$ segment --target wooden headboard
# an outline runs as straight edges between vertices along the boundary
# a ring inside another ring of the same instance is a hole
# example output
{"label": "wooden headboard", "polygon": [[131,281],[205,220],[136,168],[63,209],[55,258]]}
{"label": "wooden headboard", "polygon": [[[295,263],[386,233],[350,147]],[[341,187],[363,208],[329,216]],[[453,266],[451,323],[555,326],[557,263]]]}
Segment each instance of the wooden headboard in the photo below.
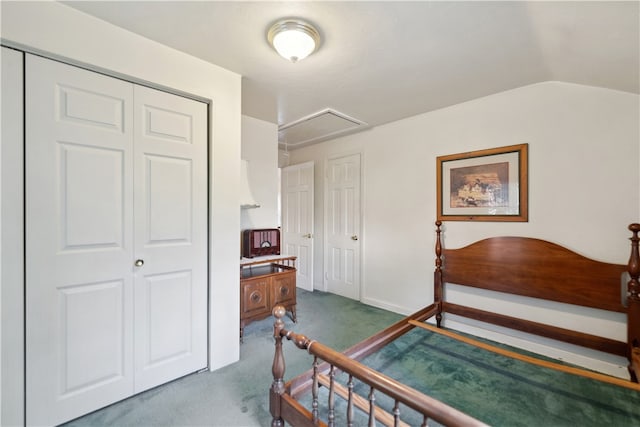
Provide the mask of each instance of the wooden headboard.
{"label": "wooden headboard", "polygon": [[[640,299],[638,295],[638,275],[640,270],[638,258],[638,240],[639,224],[633,224],[628,228],[633,232],[631,257],[628,265],[606,263],[587,258],[557,244],[538,239],[522,237],[498,237],[488,238],[458,249],[443,249],[441,221],[436,221],[436,261],[434,299],[439,308],[436,318],[439,327],[443,313],[450,313],[618,355],[626,357],[631,361],[634,346],[640,346]],[[628,313],[628,343],[547,325],[446,302],[443,297],[443,289],[445,282],[524,296],[623,313]],[[628,271],[631,277],[626,293],[622,291],[622,274]]]}

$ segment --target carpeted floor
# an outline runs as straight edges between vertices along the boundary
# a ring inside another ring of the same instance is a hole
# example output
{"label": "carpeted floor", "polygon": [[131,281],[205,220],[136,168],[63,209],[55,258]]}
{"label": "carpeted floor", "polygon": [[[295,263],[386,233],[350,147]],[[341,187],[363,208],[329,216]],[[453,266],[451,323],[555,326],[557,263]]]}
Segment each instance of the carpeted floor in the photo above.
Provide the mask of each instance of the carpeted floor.
{"label": "carpeted floor", "polygon": [[[532,426],[558,427],[589,426],[640,427],[640,392],[560,373],[551,373],[541,368],[491,353],[419,329],[414,330],[365,359],[365,364],[495,426]],[[191,375],[133,397],[68,423],[68,427],[93,426],[145,427],[162,426],[186,427],[207,426],[241,427],[269,426],[271,422],[268,406],[268,390],[272,382],[271,369],[274,345],[272,334],[273,317],[246,326],[240,361],[217,371]],[[298,325],[286,317],[286,327],[339,350],[343,350],[400,319],[402,316],[331,294],[298,290]],[[285,341],[286,380],[311,368],[312,356]],[[344,403],[336,399],[336,425],[344,425]],[[411,425],[419,425],[422,419],[403,409],[403,419]],[[377,404],[390,410],[394,403],[378,395]],[[366,397],[369,388],[360,383],[356,388]],[[366,425],[366,417],[363,413],[354,425]],[[326,389],[321,389],[321,407],[326,404]]]}
{"label": "carpeted floor", "polygon": [[[144,427],[161,426],[184,427],[209,426],[232,427],[248,427],[269,426],[271,422],[268,405],[268,390],[272,382],[271,369],[274,345],[272,334],[273,317],[252,323],[245,328],[240,361],[214,372],[205,372],[188,376],[145,392],[65,424],[68,427],[129,426]],[[285,316],[287,328],[304,334],[339,350],[343,350],[403,317],[402,316],[362,304],[356,301],[325,293],[298,290],[297,325]],[[312,358],[306,352],[295,349],[291,342],[284,346],[286,361],[286,378],[290,378],[311,368]]]}

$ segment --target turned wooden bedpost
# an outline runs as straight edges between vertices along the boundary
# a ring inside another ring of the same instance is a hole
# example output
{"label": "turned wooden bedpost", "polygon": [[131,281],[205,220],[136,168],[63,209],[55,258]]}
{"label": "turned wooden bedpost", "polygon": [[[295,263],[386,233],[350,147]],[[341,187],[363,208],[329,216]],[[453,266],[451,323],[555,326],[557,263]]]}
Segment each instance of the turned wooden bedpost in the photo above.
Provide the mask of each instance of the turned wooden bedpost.
{"label": "turned wooden bedpost", "polygon": [[436,242],[435,251],[436,257],[435,264],[436,268],[434,274],[434,301],[437,305],[438,309],[436,316],[437,327],[441,327],[442,315],[443,284],[442,283],[442,255],[441,228],[442,222],[438,220],[436,223]]}
{"label": "turned wooden bedpost", "polygon": [[274,328],[275,352],[272,367],[273,381],[270,392],[270,409],[272,416],[271,427],[284,427],[284,422],[281,416],[281,408],[280,397],[284,392],[284,385],[285,361],[282,346],[282,339],[281,332],[284,327],[284,322],[282,319],[286,313],[286,309],[280,305],[276,305],[273,309],[272,314],[276,319],[274,323]]}
{"label": "turned wooden bedpost", "polygon": [[[627,314],[628,332],[628,357],[630,362],[629,369],[632,381],[638,382],[640,374],[640,362],[638,352],[640,352],[640,284],[639,280],[640,272],[640,264],[639,243],[640,239],[638,235],[640,231],[640,224],[634,223],[627,228],[634,234],[631,238],[631,253],[628,265],[628,271],[630,278],[627,288],[628,294],[627,302],[628,304]],[[636,353],[634,358],[634,349]]]}

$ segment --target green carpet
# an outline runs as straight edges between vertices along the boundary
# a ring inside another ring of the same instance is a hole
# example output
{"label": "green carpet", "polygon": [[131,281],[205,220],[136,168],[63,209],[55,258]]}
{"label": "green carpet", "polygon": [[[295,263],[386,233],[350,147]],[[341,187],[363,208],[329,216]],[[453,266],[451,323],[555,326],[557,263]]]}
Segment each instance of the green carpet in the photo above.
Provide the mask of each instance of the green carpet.
{"label": "green carpet", "polygon": [[[147,427],[158,426],[193,427],[200,426],[247,427],[270,426],[271,420],[268,404],[268,391],[272,381],[271,370],[274,348],[272,333],[274,319],[270,318],[249,324],[245,328],[240,361],[214,372],[206,372],[190,375],[167,384],[142,393],[65,424],[69,427],[128,426]],[[403,317],[402,316],[362,304],[356,301],[330,294],[318,292],[308,292],[298,289],[297,325],[285,316],[286,328],[302,333],[337,349],[343,350]],[[286,361],[286,379],[291,378],[311,368],[312,360],[308,353],[299,350],[289,341],[284,346]]]}
{"label": "green carpet", "polygon": [[[365,363],[382,372],[494,426],[577,427],[601,426],[624,427],[640,426],[640,393],[595,381],[544,369],[519,361],[490,353],[424,330],[414,330],[365,359]],[[247,325],[239,362],[216,371],[191,375],[125,400],[71,422],[67,426],[211,426],[240,427],[269,426],[271,422],[268,406],[268,390],[272,381],[271,366],[274,348],[272,334],[273,317]],[[339,350],[343,350],[403,317],[331,294],[298,290],[298,325],[285,316],[286,327]],[[286,380],[311,368],[312,357],[285,340]],[[419,425],[422,419],[408,408],[402,408],[402,419],[412,425]],[[344,425],[345,403],[336,398],[336,426]],[[377,394],[375,403],[390,410],[394,403]],[[368,396],[368,387],[358,383],[355,388],[363,396]],[[355,426],[366,425],[366,416],[359,413]],[[321,388],[321,407],[326,405],[327,389]]]}

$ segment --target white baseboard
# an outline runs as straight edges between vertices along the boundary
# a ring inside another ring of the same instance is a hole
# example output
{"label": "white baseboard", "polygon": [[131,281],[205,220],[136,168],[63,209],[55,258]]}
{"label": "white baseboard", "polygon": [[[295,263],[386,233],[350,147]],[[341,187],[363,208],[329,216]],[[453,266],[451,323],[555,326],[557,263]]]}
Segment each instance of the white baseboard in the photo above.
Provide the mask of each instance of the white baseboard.
{"label": "white baseboard", "polygon": [[371,306],[389,311],[400,314],[405,315],[405,316],[413,313],[418,310],[413,310],[409,308],[387,303],[383,301],[366,297],[361,300],[362,304],[363,303]]}

